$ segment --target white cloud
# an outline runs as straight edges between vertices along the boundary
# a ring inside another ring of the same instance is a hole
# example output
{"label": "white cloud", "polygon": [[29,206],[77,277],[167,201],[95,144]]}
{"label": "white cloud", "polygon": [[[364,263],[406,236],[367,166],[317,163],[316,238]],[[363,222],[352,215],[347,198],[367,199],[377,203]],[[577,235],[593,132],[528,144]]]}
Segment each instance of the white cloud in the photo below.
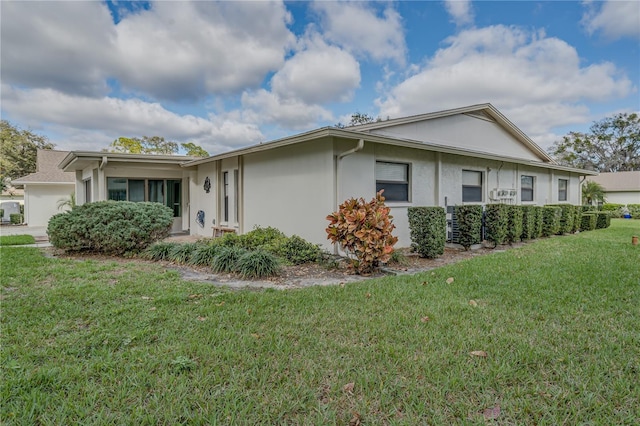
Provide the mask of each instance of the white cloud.
{"label": "white cloud", "polygon": [[3,83],[10,83],[24,86],[44,88],[50,87],[69,93],[97,96],[105,95],[108,90],[106,79],[109,75],[113,39],[115,35],[115,29],[108,9],[99,2],[12,2],[2,2],[0,29],[2,76]]}
{"label": "white cloud", "polygon": [[474,16],[470,0],[445,0],[444,4],[447,11],[452,17],[452,21],[458,26],[468,25],[473,23]]}
{"label": "white cloud", "polygon": [[49,88],[71,94],[103,96],[109,93],[108,79],[118,80],[120,86],[134,94],[154,99],[182,100],[203,98],[211,94],[239,93],[249,87],[259,87],[267,74],[281,68],[287,51],[295,44],[295,37],[287,27],[291,17],[282,2],[155,2],[147,9],[140,9],[124,14],[119,23],[115,24],[106,5],[100,2],[2,2],[1,26],[3,82],[29,87]]}
{"label": "white cloud", "polygon": [[585,2],[586,9],[582,19],[582,23],[589,34],[600,32],[607,38],[612,39],[616,39],[624,37],[640,37],[640,4],[637,0],[627,1],[613,1],[609,0],[604,2]]}
{"label": "white cloud", "polygon": [[363,2],[329,2],[322,1],[313,3],[313,7],[320,17],[320,25],[324,35],[328,40],[356,54],[370,57],[377,61],[388,60],[393,60],[402,65],[405,61],[406,49],[402,19],[399,13],[390,6],[385,8],[380,15],[373,5]]}
{"label": "white cloud", "polygon": [[242,96],[242,105],[244,109],[242,116],[245,121],[260,124],[275,124],[281,127],[292,129],[300,130],[312,128],[316,126],[318,122],[324,122],[334,120],[333,115],[330,111],[319,105],[311,104],[307,104],[300,100],[294,98],[284,99],[274,93],[261,89],[254,92],[245,92]]}
{"label": "white cloud", "polygon": [[586,101],[605,101],[626,96],[637,90],[628,78],[612,64],[607,62],[582,66],[575,48],[556,38],[547,37],[541,32],[533,33],[515,27],[493,26],[484,28],[467,30],[446,40],[447,46],[438,51],[417,74],[411,76],[390,90],[387,96],[376,101],[380,109],[380,115],[394,117],[468,105],[489,102],[501,110],[518,126],[535,139],[537,135],[546,134],[553,127],[583,122],[589,113],[580,103]]}
{"label": "white cloud", "polygon": [[335,46],[329,46],[317,35],[306,41],[306,48],[298,52],[272,77],[271,84],[272,91],[283,99],[289,99],[296,98],[307,104],[311,104],[331,102],[345,102],[351,99],[355,89],[360,85],[360,70],[359,63],[347,52]]}
{"label": "white cloud", "polygon": [[126,100],[108,97],[94,98],[64,94],[50,89],[38,89],[26,90],[18,89],[2,84],[3,107],[13,119],[17,119],[26,125],[32,125],[37,127],[52,126],[60,137],[56,143],[63,149],[77,148],[76,144],[63,139],[66,135],[73,141],[78,141],[78,135],[104,135],[99,139],[86,139],[81,149],[100,150],[119,136],[128,136],[159,135],[171,140],[184,141],[195,141],[211,152],[231,149],[252,144],[261,140],[263,136],[256,126],[239,122],[230,117],[212,115],[207,119],[190,115],[180,115],[166,109],[157,103],[150,103],[135,99]]}

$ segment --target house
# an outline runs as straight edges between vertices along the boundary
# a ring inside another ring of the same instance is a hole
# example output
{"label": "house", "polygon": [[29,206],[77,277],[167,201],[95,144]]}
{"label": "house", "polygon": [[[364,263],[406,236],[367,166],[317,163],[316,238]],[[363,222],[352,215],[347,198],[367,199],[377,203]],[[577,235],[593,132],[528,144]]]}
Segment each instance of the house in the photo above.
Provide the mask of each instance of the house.
{"label": "house", "polygon": [[413,206],[451,206],[464,204],[504,203],[538,205],[553,203],[581,204],[580,177],[597,173],[558,165],[542,149],[489,103],[461,108],[383,121],[347,128],[326,127],[202,159],[89,152],[70,152],[59,165],[65,172],[75,172],[77,202],[118,199],[160,201],[172,207],[176,216],[174,230],[187,231],[194,235],[211,236],[214,231],[248,232],[257,226],[273,226],[289,235],[296,234],[310,241],[330,247],[325,231],[327,214],[335,211],[344,200],[353,197],[371,198],[382,189],[394,217],[395,235],[399,237],[398,247],[410,246],[407,208]]}
{"label": "house", "polygon": [[640,171],[626,171],[622,172],[610,172],[601,173],[596,176],[590,176],[586,179],[595,182],[601,185],[605,190],[605,199],[607,203],[620,204],[640,204]]}
{"label": "house", "polygon": [[69,152],[53,150],[38,150],[37,152],[36,167],[36,172],[32,174],[13,180],[12,185],[24,185],[24,222],[31,226],[46,226],[51,216],[61,212],[58,208],[58,201],[65,199],[69,199],[71,194],[75,192],[75,173],[63,171],[57,166]]}

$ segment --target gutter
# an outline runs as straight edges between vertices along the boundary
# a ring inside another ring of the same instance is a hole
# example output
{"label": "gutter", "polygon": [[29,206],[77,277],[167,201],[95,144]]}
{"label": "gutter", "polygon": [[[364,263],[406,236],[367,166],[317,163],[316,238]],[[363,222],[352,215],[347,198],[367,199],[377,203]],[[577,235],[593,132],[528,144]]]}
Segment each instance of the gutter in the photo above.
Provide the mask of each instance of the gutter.
{"label": "gutter", "polygon": [[[335,160],[334,175],[334,208],[336,212],[340,203],[339,197],[340,165],[341,160],[346,157],[360,151],[364,148],[364,139],[359,139],[357,145],[353,148],[343,152],[337,155]],[[337,255],[339,250],[337,244],[334,244],[334,254]]]}

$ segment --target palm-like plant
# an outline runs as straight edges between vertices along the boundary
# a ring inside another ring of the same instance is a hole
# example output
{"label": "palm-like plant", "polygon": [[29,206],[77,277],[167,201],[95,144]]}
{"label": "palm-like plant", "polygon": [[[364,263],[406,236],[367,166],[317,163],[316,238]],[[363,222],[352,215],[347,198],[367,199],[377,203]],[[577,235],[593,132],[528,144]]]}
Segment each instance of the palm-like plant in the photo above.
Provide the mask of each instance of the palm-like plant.
{"label": "palm-like plant", "polygon": [[596,182],[592,181],[585,181],[582,186],[582,203],[590,205],[601,202],[603,203],[606,201],[605,196],[605,188],[601,185]]}
{"label": "palm-like plant", "polygon": [[76,202],[75,193],[71,193],[69,197],[70,198],[63,198],[58,200],[57,202],[57,206],[58,210],[62,210],[66,208],[72,209],[76,207]]}

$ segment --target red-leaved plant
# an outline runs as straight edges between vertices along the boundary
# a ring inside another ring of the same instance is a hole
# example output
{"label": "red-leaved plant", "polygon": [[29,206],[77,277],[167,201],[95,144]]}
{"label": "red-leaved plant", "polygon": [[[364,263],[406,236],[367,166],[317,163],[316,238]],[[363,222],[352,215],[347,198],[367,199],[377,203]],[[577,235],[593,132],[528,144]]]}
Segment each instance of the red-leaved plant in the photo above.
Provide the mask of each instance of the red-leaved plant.
{"label": "red-leaved plant", "polygon": [[367,203],[363,198],[347,200],[339,206],[339,210],[327,216],[327,220],[331,222],[326,229],[328,239],[334,243],[338,243],[350,258],[351,264],[358,273],[363,274],[371,273],[381,263],[387,262],[393,252],[393,246],[397,241],[397,237],[392,236],[392,230],[396,227],[391,222],[390,208],[385,205],[385,199],[382,195],[383,191],[381,189],[371,201]]}

